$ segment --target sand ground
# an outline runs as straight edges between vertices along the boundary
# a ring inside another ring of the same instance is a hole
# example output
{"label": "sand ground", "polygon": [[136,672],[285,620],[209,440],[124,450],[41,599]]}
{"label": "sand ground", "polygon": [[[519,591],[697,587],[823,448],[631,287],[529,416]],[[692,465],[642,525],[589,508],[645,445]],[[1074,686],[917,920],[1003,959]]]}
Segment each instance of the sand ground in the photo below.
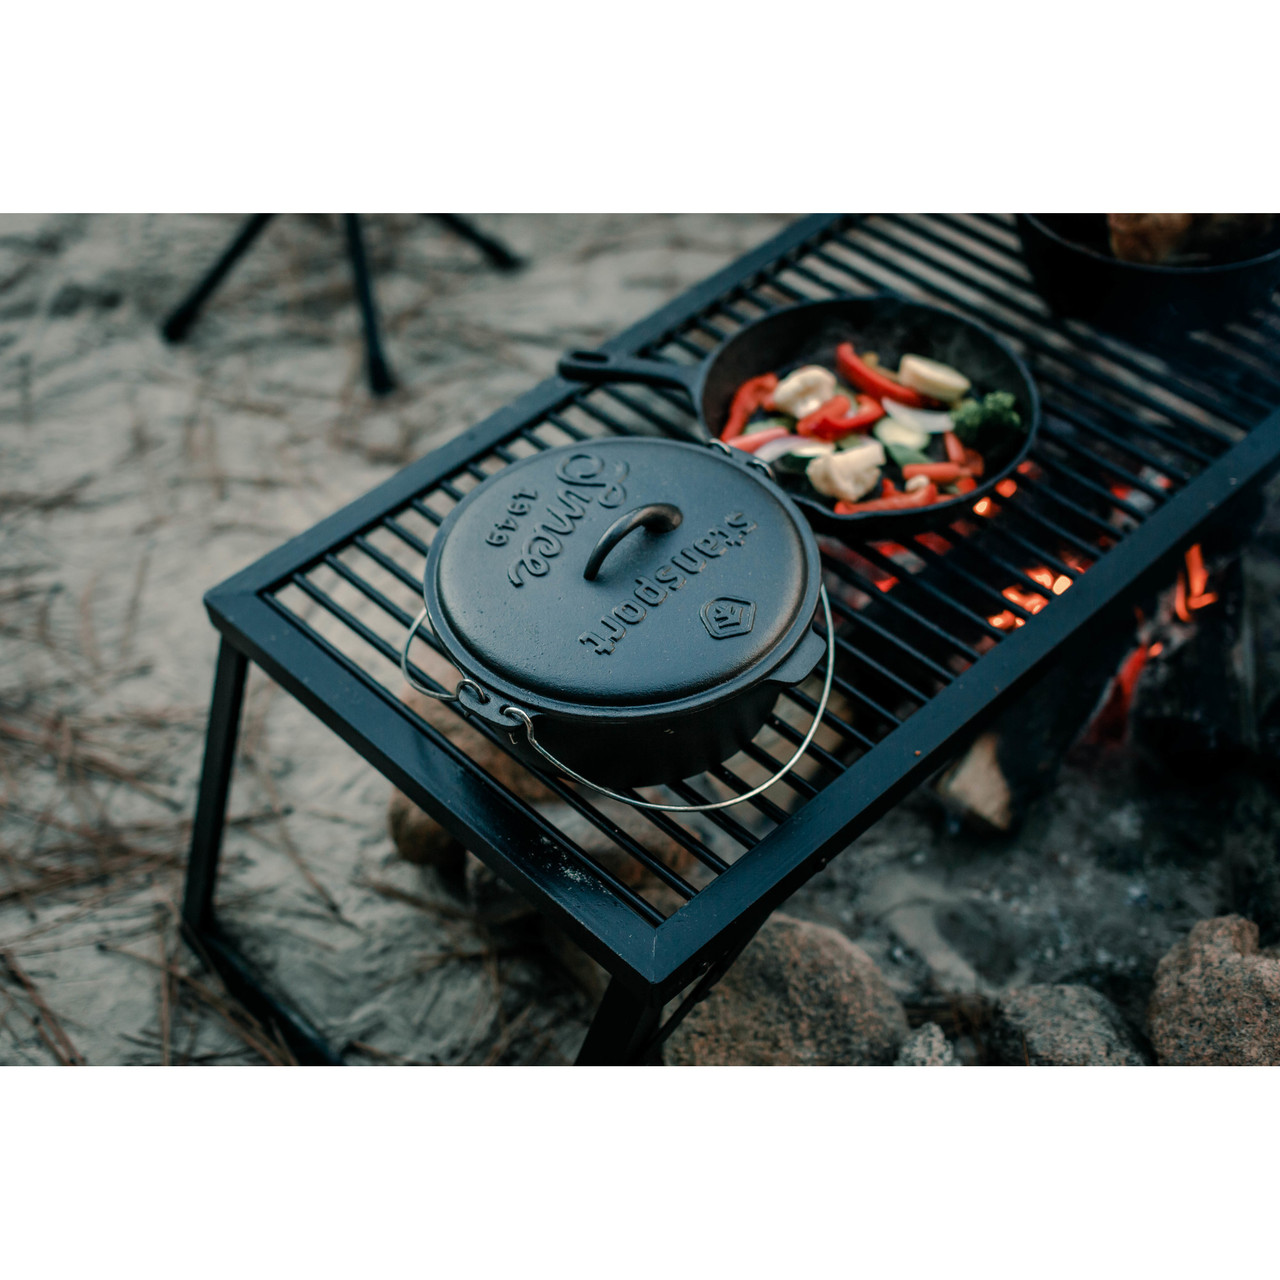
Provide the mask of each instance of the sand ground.
{"label": "sand ground", "polygon": [[[156,325],[235,230],[229,216],[0,216],[0,1063],[182,1063],[287,1061],[287,1050],[235,1006],[178,942],[174,922],[217,642],[201,605],[202,592],[548,376],[560,351],[606,338],[784,226],[785,216],[490,216],[480,220],[531,261],[524,272],[503,276],[440,226],[411,216],[370,216],[367,226],[390,357],[403,388],[384,402],[369,397],[340,226],[331,216],[278,218],[212,303],[187,345],[169,348]],[[434,874],[399,862],[386,834],[387,783],[257,672],[252,675],[232,805],[221,906],[258,956],[356,1062],[560,1062],[573,1059],[591,1004],[530,932],[470,920]],[[1128,772],[1073,765],[1015,842],[995,844],[952,833],[921,797],[902,806],[807,887],[787,909],[838,926],[871,952],[905,1001],[943,990],[990,989],[1024,980],[1087,981],[1106,989],[1137,1019],[1154,960],[1196,920],[1222,907],[1221,841],[1249,823],[1228,805],[1211,848],[1170,816],[1161,788],[1135,784]]]}

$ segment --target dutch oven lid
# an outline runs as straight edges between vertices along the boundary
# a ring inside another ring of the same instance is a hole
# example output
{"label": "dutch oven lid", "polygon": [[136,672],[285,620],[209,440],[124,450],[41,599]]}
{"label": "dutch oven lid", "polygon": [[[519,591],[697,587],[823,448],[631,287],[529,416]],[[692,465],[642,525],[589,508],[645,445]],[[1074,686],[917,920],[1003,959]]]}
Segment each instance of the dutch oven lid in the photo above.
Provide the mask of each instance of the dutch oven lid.
{"label": "dutch oven lid", "polygon": [[472,491],[443,522],[432,547],[424,584],[431,622],[447,649],[466,673],[562,704],[628,707],[678,701],[744,679],[762,678],[785,658],[807,631],[817,599],[819,565],[815,538],[797,509],[774,485],[744,464],[708,447],[659,439],[613,438],[553,449],[510,465]]}

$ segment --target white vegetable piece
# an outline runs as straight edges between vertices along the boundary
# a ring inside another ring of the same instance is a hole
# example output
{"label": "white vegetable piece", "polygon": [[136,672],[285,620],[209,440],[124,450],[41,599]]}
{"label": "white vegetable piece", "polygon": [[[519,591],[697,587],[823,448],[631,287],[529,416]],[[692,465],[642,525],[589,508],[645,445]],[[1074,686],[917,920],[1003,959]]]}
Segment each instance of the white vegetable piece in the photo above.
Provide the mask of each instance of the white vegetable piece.
{"label": "white vegetable piece", "polygon": [[791,435],[766,442],[755,451],[755,457],[767,463],[789,454],[801,457],[814,457],[834,451],[835,445],[825,442],[808,440],[802,437]]}
{"label": "white vegetable piece", "polygon": [[927,444],[930,438],[929,434],[895,418],[886,417],[874,426],[874,434],[883,444],[900,446],[907,449],[922,450]]}
{"label": "white vegetable piece", "polygon": [[816,491],[826,496],[852,502],[856,502],[874,489],[880,479],[881,469],[885,463],[884,449],[878,441],[870,440],[857,449],[842,450],[815,458],[806,469],[806,476]]}
{"label": "white vegetable piece", "polygon": [[970,381],[959,371],[940,362],[916,355],[903,355],[899,366],[898,378],[905,385],[925,395],[949,402],[956,401],[967,393],[971,385]]}
{"label": "white vegetable piece", "polygon": [[886,398],[882,402],[885,410],[889,417],[916,430],[930,434],[940,434],[954,429],[954,423],[950,413],[945,410],[938,411],[917,409]]}
{"label": "white vegetable piece", "polygon": [[908,493],[914,492],[927,487],[933,482],[926,476],[920,475],[916,475],[905,482],[904,491]]}
{"label": "white vegetable piece", "polygon": [[805,366],[793,372],[780,382],[773,394],[773,402],[778,409],[799,419],[814,411],[836,394],[836,377],[832,372],[819,366]]}

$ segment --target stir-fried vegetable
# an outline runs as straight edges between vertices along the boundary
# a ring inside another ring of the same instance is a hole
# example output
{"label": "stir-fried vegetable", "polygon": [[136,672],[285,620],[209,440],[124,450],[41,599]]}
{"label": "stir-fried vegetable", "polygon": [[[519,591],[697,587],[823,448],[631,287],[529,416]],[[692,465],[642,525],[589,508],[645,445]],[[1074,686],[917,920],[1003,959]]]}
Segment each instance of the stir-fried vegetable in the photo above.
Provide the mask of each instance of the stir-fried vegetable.
{"label": "stir-fried vegetable", "polygon": [[837,514],[913,509],[972,494],[986,469],[986,451],[1008,457],[1010,431],[1024,430],[1015,397],[1003,391],[963,400],[971,385],[960,370],[920,355],[903,355],[896,374],[871,352],[859,355],[848,341],[836,347],[836,361],[842,381],[822,365],[804,365],[780,379],[774,371],[746,380],[735,394],[721,440],[766,462],[783,484],[829,499]]}
{"label": "stir-fried vegetable", "polygon": [[930,434],[941,434],[952,430],[954,425],[950,412],[943,410],[929,410],[913,408],[890,399],[886,399],[883,404],[887,414],[894,419],[916,430]]}
{"label": "stir-fried vegetable", "polygon": [[966,400],[952,411],[955,435],[967,446],[986,452],[991,441],[1024,428],[1015,397],[1008,391],[995,391],[979,399]]}
{"label": "stir-fried vegetable", "polygon": [[836,394],[836,377],[831,371],[820,366],[812,365],[800,368],[789,375],[778,384],[771,397],[771,406],[800,420],[815,411]]}
{"label": "stir-fried vegetable", "polygon": [[930,401],[919,392],[888,376],[879,367],[873,368],[858,357],[851,343],[846,342],[839,345],[836,350],[836,362],[841,375],[860,390],[878,399],[894,400],[916,408],[927,408]]}
{"label": "stir-fried vegetable", "polygon": [[930,435],[892,417],[886,417],[875,425],[874,435],[887,447],[892,445],[918,451],[924,449],[929,443]]}
{"label": "stir-fried vegetable", "polygon": [[877,487],[885,460],[884,448],[877,441],[869,440],[859,448],[839,451],[816,458],[807,467],[806,476],[816,491],[823,495],[847,501],[856,501]]}
{"label": "stir-fried vegetable", "polygon": [[848,397],[838,394],[796,424],[798,434],[826,440],[836,440],[856,431],[864,431],[884,416],[884,411],[880,404],[870,396],[859,395],[851,412]]}
{"label": "stir-fried vegetable", "polygon": [[739,435],[728,442],[730,446],[746,452],[754,453],[759,450],[761,446],[771,441],[786,437],[791,437],[793,433],[785,426],[778,426]]}
{"label": "stir-fried vegetable", "polygon": [[778,385],[777,374],[768,373],[748,380],[739,387],[733,399],[727,423],[721,434],[721,440],[727,442],[742,434],[747,423],[754,412],[761,407]]}
{"label": "stir-fried vegetable", "polygon": [[904,384],[925,395],[950,403],[958,400],[970,390],[971,384],[968,378],[957,370],[940,362],[916,355],[902,356],[899,367],[899,378]]}

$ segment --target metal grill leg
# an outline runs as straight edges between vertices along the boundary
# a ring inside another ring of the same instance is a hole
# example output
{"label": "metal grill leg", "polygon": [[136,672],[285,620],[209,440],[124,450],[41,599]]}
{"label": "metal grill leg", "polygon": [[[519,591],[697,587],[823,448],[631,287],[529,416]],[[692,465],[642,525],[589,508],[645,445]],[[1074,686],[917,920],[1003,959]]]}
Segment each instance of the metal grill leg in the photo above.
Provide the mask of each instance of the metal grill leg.
{"label": "metal grill leg", "polygon": [[636,1062],[636,1055],[656,1030],[661,1010],[652,1000],[629,989],[613,977],[608,986],[576,1060],[576,1065],[628,1065]]}
{"label": "metal grill leg", "polygon": [[219,651],[208,724],[203,769],[192,833],[182,912],[184,926],[198,936],[212,923],[212,904],[223,834],[247,671],[247,658],[224,639]]}
{"label": "metal grill leg", "polygon": [[377,313],[369,273],[360,219],[358,214],[343,214],[344,224],[355,280],[356,293],[361,313],[365,340],[367,373],[371,392],[375,395],[384,395],[395,389],[396,384],[385,358],[381,343]]}
{"label": "metal grill leg", "polygon": [[248,219],[229,246],[191,293],[169,317],[162,326],[162,335],[168,342],[177,343],[183,339],[198,316],[201,308],[233,266],[247,251],[274,215],[270,214],[255,214]]}
{"label": "metal grill leg", "polygon": [[506,271],[517,269],[523,265],[523,260],[505,245],[481,230],[468,220],[456,214],[438,213],[430,216],[435,217],[451,230],[477,247],[494,267]]}

